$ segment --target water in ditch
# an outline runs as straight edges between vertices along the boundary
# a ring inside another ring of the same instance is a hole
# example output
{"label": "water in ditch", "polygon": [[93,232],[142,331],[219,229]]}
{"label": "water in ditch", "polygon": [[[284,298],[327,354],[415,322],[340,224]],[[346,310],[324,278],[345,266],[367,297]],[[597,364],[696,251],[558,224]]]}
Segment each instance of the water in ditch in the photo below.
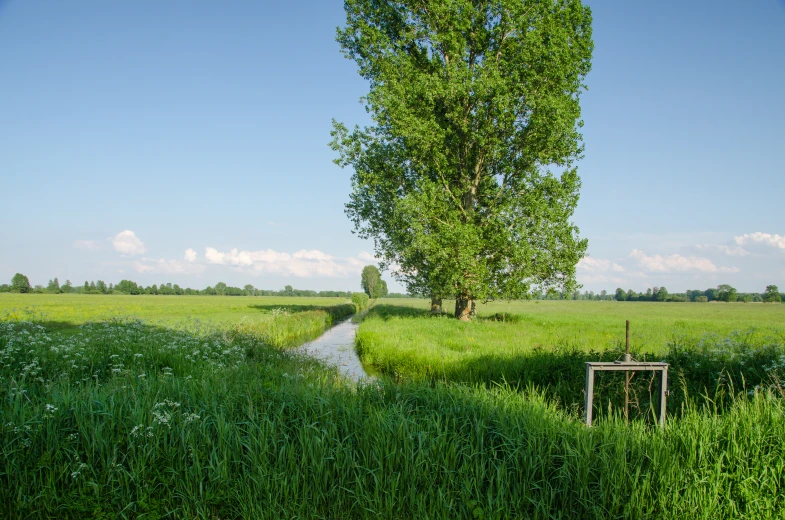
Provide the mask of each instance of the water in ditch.
{"label": "water in ditch", "polygon": [[322,336],[301,346],[299,350],[307,355],[320,360],[328,365],[337,367],[342,375],[354,381],[369,380],[374,378],[366,373],[355,350],[355,337],[358,324],[349,319],[324,332]]}

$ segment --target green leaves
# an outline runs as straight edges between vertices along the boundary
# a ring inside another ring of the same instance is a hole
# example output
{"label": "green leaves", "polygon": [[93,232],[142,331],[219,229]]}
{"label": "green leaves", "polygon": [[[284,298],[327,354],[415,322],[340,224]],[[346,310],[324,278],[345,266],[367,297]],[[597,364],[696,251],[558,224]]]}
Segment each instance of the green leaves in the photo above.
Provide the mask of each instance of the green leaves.
{"label": "green leaves", "polygon": [[339,153],[338,165],[354,167],[353,191],[345,210],[361,237],[372,238],[383,265],[400,265],[397,275],[414,292],[462,295],[465,300],[525,296],[532,284],[573,288],[575,265],[587,248],[569,221],[578,199],[579,180],[573,164],[582,152],[579,95],[591,64],[591,12],[577,0],[550,2],[535,0],[452,1],[446,2],[350,0],[346,2],[347,21],[336,37],[345,55],[358,63],[359,73],[371,83],[366,105],[375,126],[351,131],[334,120],[332,148]]}

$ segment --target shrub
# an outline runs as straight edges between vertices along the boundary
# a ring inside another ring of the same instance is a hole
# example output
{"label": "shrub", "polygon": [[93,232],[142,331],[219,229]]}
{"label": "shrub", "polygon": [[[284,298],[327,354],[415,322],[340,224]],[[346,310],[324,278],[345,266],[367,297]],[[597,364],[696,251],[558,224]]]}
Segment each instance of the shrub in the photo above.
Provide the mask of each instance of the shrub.
{"label": "shrub", "polygon": [[367,308],[369,304],[369,298],[367,294],[363,293],[352,293],[351,298],[352,303],[355,305],[357,312],[359,312]]}

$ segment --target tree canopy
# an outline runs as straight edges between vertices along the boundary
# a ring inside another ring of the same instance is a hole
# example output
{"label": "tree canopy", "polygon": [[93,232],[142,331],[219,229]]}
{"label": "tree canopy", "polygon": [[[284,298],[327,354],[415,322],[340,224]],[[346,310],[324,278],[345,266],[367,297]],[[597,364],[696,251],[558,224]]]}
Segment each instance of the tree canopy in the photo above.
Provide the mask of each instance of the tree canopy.
{"label": "tree canopy", "polygon": [[364,101],[375,125],[350,131],[341,123],[334,122],[332,147],[339,152],[338,164],[354,168],[347,213],[361,237],[372,238],[383,267],[397,265],[396,276],[413,292],[455,296],[457,316],[466,319],[473,299],[524,298],[535,285],[544,290],[556,286],[568,291],[575,287],[575,267],[588,246],[570,220],[577,202],[580,183],[574,163],[582,154],[579,96],[591,64],[591,11],[577,0],[453,0],[448,2],[420,0],[346,0],[346,25],[336,36],[346,57],[356,60],[360,75],[369,81],[370,91]]}
{"label": "tree canopy", "polygon": [[16,273],[13,277],[11,283],[11,292],[26,293],[31,292],[32,288],[30,284],[29,279],[24,275],[20,273]]}
{"label": "tree canopy", "polygon": [[377,267],[372,265],[364,266],[361,276],[361,285],[364,291],[372,300],[383,296],[386,291],[386,283],[383,287],[383,282],[381,278],[381,274]]}

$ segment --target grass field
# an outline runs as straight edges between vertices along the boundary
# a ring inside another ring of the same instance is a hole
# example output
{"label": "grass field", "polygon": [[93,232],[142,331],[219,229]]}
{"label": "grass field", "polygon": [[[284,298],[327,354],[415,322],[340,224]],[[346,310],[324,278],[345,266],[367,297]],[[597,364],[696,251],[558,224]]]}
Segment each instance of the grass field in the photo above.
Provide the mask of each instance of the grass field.
{"label": "grass field", "polygon": [[[146,309],[136,297],[48,297],[46,312],[6,313],[0,321],[0,517],[7,518],[634,518],[782,518],[785,507],[785,405],[781,394],[771,388],[727,397],[725,404],[685,400],[683,412],[661,431],[639,420],[628,425],[612,415],[589,429],[543,389],[518,390],[507,385],[465,385],[442,379],[402,378],[357,386],[345,383],[332,371],[285,348],[305,340],[349,311],[346,307],[313,310],[314,299],[154,297]],[[385,305],[376,306],[360,329],[411,321],[425,338],[434,333],[429,324],[453,323],[435,333],[446,340],[467,325],[448,320],[428,318]],[[1,300],[6,309],[28,307],[37,297],[23,295]],[[514,335],[526,334],[514,320],[502,323]],[[125,313],[150,317],[149,321],[121,318]],[[499,325],[482,319],[467,328]],[[202,324],[207,316],[217,317],[210,326]],[[565,310],[552,307],[553,320]]]}
{"label": "grass field", "polygon": [[[624,353],[625,319],[631,320],[631,351],[638,360],[666,361],[671,364],[672,409],[677,410],[688,394],[714,393],[719,382],[724,381],[738,390],[768,383],[785,372],[785,304],[719,304],[569,301],[495,302],[478,306],[478,319],[470,323],[428,314],[429,302],[424,300],[379,300],[362,323],[357,334],[358,352],[367,370],[405,380],[437,380],[470,383],[504,382],[521,387],[533,384],[575,411],[582,405],[585,361],[618,361]],[[623,402],[618,374],[601,374],[599,383],[605,382],[605,404]],[[638,375],[635,390],[641,410],[647,410],[651,400],[651,380]]]}
{"label": "grass field", "polygon": [[6,315],[14,319],[34,318],[38,321],[47,321],[65,328],[91,321],[100,321],[120,317],[127,318],[131,317],[167,325],[180,325],[189,320],[198,320],[206,324],[235,324],[241,322],[255,323],[270,320],[274,309],[284,309],[290,312],[298,312],[349,303],[347,299],[338,298],[200,296],[104,295],[54,294],[21,294],[0,293],[0,317]]}

